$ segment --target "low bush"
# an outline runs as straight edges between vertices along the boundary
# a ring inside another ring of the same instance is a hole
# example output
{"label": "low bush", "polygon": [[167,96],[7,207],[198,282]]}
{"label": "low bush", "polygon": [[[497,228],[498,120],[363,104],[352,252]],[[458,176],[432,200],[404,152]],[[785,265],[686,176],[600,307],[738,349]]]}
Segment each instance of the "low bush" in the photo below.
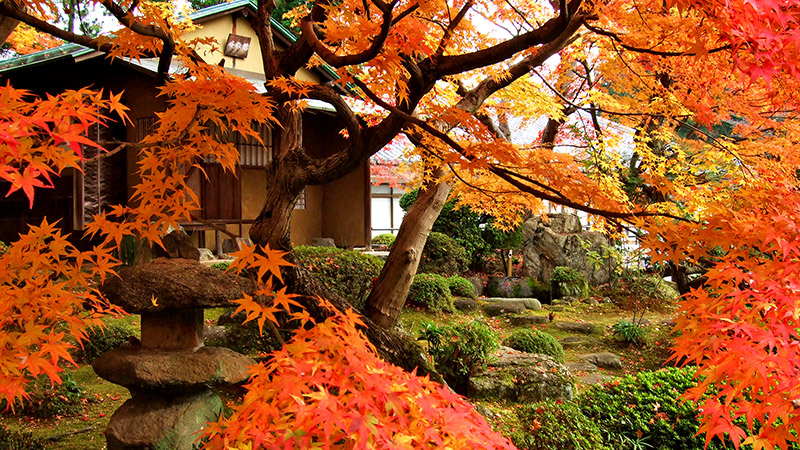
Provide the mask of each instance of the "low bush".
{"label": "low bush", "polygon": [[605,450],[609,448],[604,445],[600,428],[595,423],[585,416],[574,403],[549,401],[524,405],[516,412],[522,429],[511,432],[510,439],[521,450]]}
{"label": "low bush", "polygon": [[373,286],[373,282],[379,275],[384,263],[381,259],[361,252],[328,247],[299,246],[294,248],[294,253],[298,260],[298,264],[308,269],[319,281],[350,302],[353,307],[358,310],[363,310],[364,303]]}
{"label": "low bush", "polygon": [[378,247],[387,248],[395,241],[396,236],[391,233],[385,233],[374,236],[371,240],[371,244]]}
{"label": "low bush", "polygon": [[105,327],[95,327],[87,329],[87,338],[83,343],[82,350],[79,345],[74,352],[75,359],[82,362],[90,363],[99,356],[106,352],[127,344],[136,334],[134,330],[130,326],[123,322],[114,321],[107,323]]}
{"label": "low bush", "polygon": [[[57,417],[72,416],[81,412],[83,405],[87,400],[84,389],[79,386],[72,377],[71,372],[66,371],[60,374],[63,383],[54,383],[45,375],[41,375],[27,385],[26,390],[28,398],[17,401],[13,409],[15,414],[41,419],[52,419]],[[0,405],[0,409],[9,410],[4,400]]]}
{"label": "low bush", "polygon": [[[642,372],[634,376],[627,376],[618,382],[592,386],[577,398],[581,411],[606,433],[604,438],[607,444],[619,448],[631,448],[637,443],[641,446],[658,450],[695,449],[699,450],[704,448],[704,436],[695,436],[699,428],[698,413],[693,403],[679,401],[679,396],[696,385],[695,370],[694,367],[668,368],[653,372]],[[719,449],[722,445],[717,441],[712,441],[708,448]]]}
{"label": "low bush", "polygon": [[226,347],[243,354],[254,357],[272,352],[281,348],[281,344],[265,326],[262,333],[259,329],[257,321],[251,321],[243,324],[245,317],[244,313],[240,313],[235,316],[230,316],[234,309],[229,309],[226,313],[222,314],[218,320],[217,324],[225,327],[225,332],[219,335],[210,338],[206,340],[205,345],[210,346]]}
{"label": "low bush", "polygon": [[477,296],[476,292],[475,287],[470,281],[462,277],[458,276],[454,276],[447,278],[447,280],[450,291],[453,296],[461,297],[476,298]]}
{"label": "low bush", "polygon": [[564,349],[554,336],[548,333],[542,331],[529,329],[524,329],[513,332],[504,342],[504,345],[523,352],[548,355],[557,361],[563,363],[564,361]]}
{"label": "low bush", "polygon": [[432,324],[423,324],[423,332],[420,339],[428,341],[428,350],[438,371],[455,391],[464,394],[468,377],[484,364],[491,353],[498,348],[497,335],[484,322],[476,321],[443,326]]}
{"label": "low bush", "polygon": [[586,298],[588,295],[588,283],[582,274],[577,270],[562,266],[555,267],[550,281],[552,296],[555,299],[566,297]]}
{"label": "low bush", "polygon": [[625,320],[623,320],[616,323],[612,326],[613,333],[616,338],[624,342],[632,344],[639,344],[644,343],[647,332],[646,329],[632,322]]}
{"label": "low bush", "polygon": [[40,439],[33,437],[32,433],[25,431],[13,431],[3,426],[0,426],[0,450],[36,450],[45,448],[45,443]]}
{"label": "low bush", "polygon": [[418,273],[434,273],[446,276],[457,275],[467,271],[470,261],[465,249],[452,238],[442,233],[435,232],[431,232],[424,246],[420,263],[418,269]]}
{"label": "low bush", "polygon": [[431,312],[453,312],[454,310],[452,294],[450,290],[448,280],[440,275],[434,274],[422,273],[415,276],[409,291],[406,302],[408,304],[424,308]]}
{"label": "low bush", "polygon": [[227,261],[223,261],[225,262],[219,262],[211,264],[209,267],[222,271],[227,271],[230,266],[231,263]]}

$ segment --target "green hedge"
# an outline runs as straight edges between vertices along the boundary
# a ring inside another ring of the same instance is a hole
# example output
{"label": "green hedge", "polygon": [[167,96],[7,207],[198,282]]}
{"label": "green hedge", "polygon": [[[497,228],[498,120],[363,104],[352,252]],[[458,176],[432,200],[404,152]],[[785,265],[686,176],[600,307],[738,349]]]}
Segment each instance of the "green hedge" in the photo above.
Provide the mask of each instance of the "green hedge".
{"label": "green hedge", "polygon": [[511,441],[521,450],[605,450],[609,449],[604,444],[601,430],[596,423],[586,417],[574,403],[549,401],[523,405],[516,413],[522,428],[510,433]]}
{"label": "green hedge", "polygon": [[350,302],[356,310],[363,310],[364,303],[373,286],[373,282],[379,275],[384,263],[381,259],[361,252],[328,247],[299,246],[294,248],[294,252],[299,264],[307,269],[324,284]]}
{"label": "green hedge", "polygon": [[[683,368],[667,368],[652,372],[642,372],[634,376],[627,376],[619,382],[592,386],[577,398],[581,411],[602,429],[606,430],[606,443],[617,448],[631,448],[637,444],[656,450],[700,450],[704,448],[704,436],[695,436],[699,427],[698,412],[693,404],[678,400],[679,396],[696,385],[695,370],[692,366]],[[712,441],[708,448],[713,449],[723,448],[719,442]]]}

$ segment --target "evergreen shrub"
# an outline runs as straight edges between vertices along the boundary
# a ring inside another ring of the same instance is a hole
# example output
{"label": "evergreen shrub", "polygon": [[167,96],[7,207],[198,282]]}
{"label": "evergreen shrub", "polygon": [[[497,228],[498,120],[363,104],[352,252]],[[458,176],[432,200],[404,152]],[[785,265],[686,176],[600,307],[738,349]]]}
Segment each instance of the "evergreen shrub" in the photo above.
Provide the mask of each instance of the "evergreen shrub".
{"label": "evergreen shrub", "polygon": [[408,304],[424,308],[431,312],[453,312],[454,310],[452,294],[450,290],[448,280],[439,274],[422,273],[416,275],[409,290],[406,302]]}
{"label": "evergreen shrub", "polygon": [[490,327],[481,321],[474,321],[443,326],[434,324],[423,324],[423,333],[420,339],[428,341],[428,349],[437,370],[455,391],[463,394],[467,383],[468,377],[484,365],[490,354],[498,348],[497,335]]}
{"label": "evergreen shrub", "polygon": [[447,279],[448,285],[452,295],[458,297],[466,297],[474,299],[477,295],[475,290],[475,286],[468,280],[462,277],[458,276],[453,276],[448,278]]}
{"label": "evergreen shrub", "polygon": [[384,263],[380,258],[357,251],[340,249],[331,247],[299,246],[294,248],[294,253],[300,266],[304,267],[322,283],[347,300],[357,310],[363,310],[365,301],[373,286],[373,282],[379,275]]}
{"label": "evergreen shrub", "polygon": [[418,269],[418,273],[434,273],[446,276],[451,276],[461,274],[467,270],[470,262],[465,249],[452,238],[442,233],[435,232],[431,232],[428,237],[423,250],[421,260]]}
{"label": "evergreen shrub", "polygon": [[548,401],[524,405],[515,412],[521,424],[521,429],[513,431],[510,436],[513,443],[521,450],[606,450],[600,428],[593,421],[586,417],[574,403],[570,402]]}

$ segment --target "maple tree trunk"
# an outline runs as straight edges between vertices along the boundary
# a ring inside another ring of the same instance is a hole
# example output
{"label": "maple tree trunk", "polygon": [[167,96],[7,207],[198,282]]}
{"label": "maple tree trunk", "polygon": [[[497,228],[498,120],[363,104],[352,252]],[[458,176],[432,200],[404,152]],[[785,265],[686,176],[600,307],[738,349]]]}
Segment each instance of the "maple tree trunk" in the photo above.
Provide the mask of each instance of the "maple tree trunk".
{"label": "maple tree trunk", "polygon": [[[388,329],[393,327],[404,304],[420,261],[423,248],[434,223],[445,203],[451,189],[451,184],[442,182],[436,182],[427,186],[426,190],[421,190],[405,216],[386,262],[366,302],[366,315],[379,326]],[[445,172],[441,167],[434,171],[434,177],[439,178]]]}

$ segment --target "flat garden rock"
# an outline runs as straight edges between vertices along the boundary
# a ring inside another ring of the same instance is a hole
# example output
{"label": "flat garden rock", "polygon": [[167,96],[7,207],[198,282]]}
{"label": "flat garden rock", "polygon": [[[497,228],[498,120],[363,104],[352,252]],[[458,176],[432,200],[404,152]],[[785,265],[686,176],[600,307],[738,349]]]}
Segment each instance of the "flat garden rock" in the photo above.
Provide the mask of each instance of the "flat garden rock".
{"label": "flat garden rock", "polygon": [[593,364],[585,362],[573,362],[571,363],[566,363],[565,366],[571,373],[576,374],[583,372],[587,372],[589,373],[598,371],[598,367]]}
{"label": "flat garden rock", "polygon": [[608,369],[622,369],[622,362],[618,356],[608,352],[603,352],[601,353],[597,353],[578,356],[581,360],[595,365],[598,367]]}
{"label": "flat garden rock", "polygon": [[537,311],[542,309],[541,303],[537,299],[533,298],[517,298],[511,299],[499,297],[489,297],[482,300],[488,303],[503,304],[519,304],[523,305],[525,309]]}
{"label": "flat garden rock", "polygon": [[109,450],[128,449],[160,449],[183,450],[199,449],[203,444],[197,440],[199,431],[206,427],[208,422],[217,421],[222,413],[223,403],[217,395],[210,391],[183,397],[169,397],[140,395],[128,400],[114,413],[105,432]]}
{"label": "flat garden rock", "polygon": [[477,300],[468,298],[461,297],[454,299],[453,304],[456,309],[463,312],[469,312],[474,311],[478,309],[479,305]]}
{"label": "flat garden rock", "polygon": [[121,347],[101,355],[93,362],[92,367],[101,378],[137,391],[157,392],[165,392],[172,395],[181,392],[197,391],[211,386],[237,384],[247,380],[247,367],[256,363],[250,358],[223,347],[202,347],[196,350],[163,351],[146,349],[139,347]]}
{"label": "flat garden rock", "polygon": [[528,326],[549,323],[549,317],[540,315],[534,315],[522,314],[520,315],[515,315],[510,318],[510,321],[513,326]]}
{"label": "flat garden rock", "polygon": [[563,338],[558,341],[564,348],[573,348],[582,346],[587,345],[587,341],[580,337],[573,336],[569,336]]}
{"label": "flat garden rock", "polygon": [[470,377],[467,389],[467,396],[471,398],[502,399],[519,402],[530,402],[561,399],[568,400],[574,397],[573,377],[566,367],[545,355],[523,353],[503,346],[500,352],[496,354],[496,359],[488,364],[482,371]]}
{"label": "flat garden rock", "polygon": [[507,314],[519,314],[525,311],[525,306],[520,302],[504,302],[502,303],[489,303],[482,305],[483,312],[488,316],[492,317]]}
{"label": "flat garden rock", "polygon": [[590,334],[594,333],[596,328],[594,324],[590,323],[576,322],[558,322],[553,325],[560,330],[573,333]]}
{"label": "flat garden rock", "polygon": [[158,258],[152,262],[131,267],[124,267],[116,270],[120,277],[109,277],[100,289],[102,293],[114,304],[120,306],[131,314],[153,313],[168,310],[191,308],[206,308],[230,306],[230,301],[242,297],[242,292],[252,293],[255,287],[250,280],[232,275],[206,266],[195,260]]}

